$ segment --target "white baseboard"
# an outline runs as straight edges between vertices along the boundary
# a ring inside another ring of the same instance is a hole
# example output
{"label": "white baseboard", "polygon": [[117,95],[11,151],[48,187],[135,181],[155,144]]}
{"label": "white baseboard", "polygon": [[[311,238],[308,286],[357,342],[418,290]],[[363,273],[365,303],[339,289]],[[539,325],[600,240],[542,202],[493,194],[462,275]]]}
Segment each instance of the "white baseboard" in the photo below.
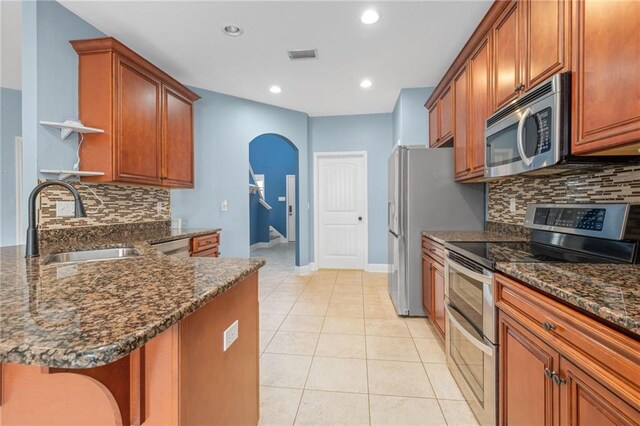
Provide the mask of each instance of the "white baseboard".
{"label": "white baseboard", "polygon": [[386,264],[366,264],[365,267],[365,272],[382,273],[388,273],[390,269],[390,265]]}
{"label": "white baseboard", "polygon": [[308,275],[312,273],[313,272],[317,271],[317,268],[316,263],[312,262],[308,264],[303,266],[295,266],[294,269],[294,273],[297,275]]}
{"label": "white baseboard", "polygon": [[254,244],[250,246],[250,251],[252,251],[258,249],[270,248],[281,243],[279,239],[275,239],[269,242],[259,242]]}

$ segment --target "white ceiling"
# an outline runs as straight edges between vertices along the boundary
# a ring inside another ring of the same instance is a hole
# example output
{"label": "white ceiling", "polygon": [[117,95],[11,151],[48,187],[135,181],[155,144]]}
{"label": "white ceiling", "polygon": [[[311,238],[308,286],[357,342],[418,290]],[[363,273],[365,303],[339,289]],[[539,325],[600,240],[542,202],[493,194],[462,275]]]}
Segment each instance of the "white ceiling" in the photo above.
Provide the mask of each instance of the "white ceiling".
{"label": "white ceiling", "polygon": [[6,1],[2,0],[0,3],[0,87],[15,89],[21,89],[21,58],[22,24],[22,7],[20,1]]}
{"label": "white ceiling", "polygon": [[[61,0],[63,5],[105,33],[115,37],[184,83],[211,90],[305,112],[313,116],[390,112],[401,88],[435,86],[490,6],[492,1],[359,2],[315,1],[282,2],[124,1],[81,1]],[[287,55],[287,50],[317,48],[320,59],[292,62]],[[377,24],[368,26],[360,23],[360,15],[367,7],[376,7],[382,18]],[[244,31],[244,35],[234,38],[224,35],[220,29],[227,24],[239,25]],[[362,90],[358,85],[364,77],[373,80],[373,88]],[[273,83],[282,86],[282,93],[275,95],[268,91]]]}

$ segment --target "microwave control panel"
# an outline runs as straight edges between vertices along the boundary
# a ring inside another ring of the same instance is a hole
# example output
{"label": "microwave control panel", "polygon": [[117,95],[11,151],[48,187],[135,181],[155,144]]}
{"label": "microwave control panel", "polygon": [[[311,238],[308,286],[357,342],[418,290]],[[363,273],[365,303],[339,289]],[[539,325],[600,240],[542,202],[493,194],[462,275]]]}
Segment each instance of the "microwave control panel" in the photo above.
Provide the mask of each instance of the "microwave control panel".
{"label": "microwave control panel", "polygon": [[554,208],[536,208],[533,222],[537,225],[543,225],[575,229],[599,231],[603,229],[606,213],[606,209],[602,208],[563,208],[558,207]]}

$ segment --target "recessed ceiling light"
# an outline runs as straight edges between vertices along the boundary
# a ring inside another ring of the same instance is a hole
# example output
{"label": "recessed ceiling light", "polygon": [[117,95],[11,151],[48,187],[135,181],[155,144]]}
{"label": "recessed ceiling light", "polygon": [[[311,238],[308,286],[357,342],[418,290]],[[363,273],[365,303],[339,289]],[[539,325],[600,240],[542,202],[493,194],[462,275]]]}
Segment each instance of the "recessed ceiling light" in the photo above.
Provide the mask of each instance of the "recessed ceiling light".
{"label": "recessed ceiling light", "polygon": [[371,80],[367,79],[365,79],[361,81],[360,86],[362,88],[369,88],[373,85],[372,84]]}
{"label": "recessed ceiling light", "polygon": [[361,18],[361,22],[365,24],[373,24],[379,21],[380,17],[377,11],[373,9],[368,9],[362,14]]}
{"label": "recessed ceiling light", "polygon": [[243,30],[239,27],[235,25],[226,25],[228,26],[224,26],[222,30],[224,34],[229,35],[227,36],[235,37],[239,36],[243,34]]}
{"label": "recessed ceiling light", "polygon": [[276,85],[272,85],[269,90],[270,90],[271,93],[278,94],[282,91],[280,87]]}

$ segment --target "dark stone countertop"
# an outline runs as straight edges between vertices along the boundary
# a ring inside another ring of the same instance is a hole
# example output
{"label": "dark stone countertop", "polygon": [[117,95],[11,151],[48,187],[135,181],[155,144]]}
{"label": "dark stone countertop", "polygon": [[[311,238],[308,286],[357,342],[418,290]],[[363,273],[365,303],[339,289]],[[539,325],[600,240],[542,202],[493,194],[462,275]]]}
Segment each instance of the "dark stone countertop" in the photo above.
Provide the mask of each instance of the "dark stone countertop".
{"label": "dark stone countertop", "polygon": [[26,364],[65,368],[87,368],[108,364],[126,355],[221,294],[264,265],[264,259],[200,258],[178,258],[165,256],[149,244],[211,233],[214,229],[150,232],[142,241],[137,234],[135,240],[121,237],[92,242],[91,248],[128,245],[139,249],[141,256],[118,260],[55,265],[44,265],[47,254],[77,248],[71,243],[48,246],[40,258],[24,259],[24,246],[0,247],[0,362]]}
{"label": "dark stone countertop", "polygon": [[554,296],[570,305],[575,306],[597,317],[621,327],[634,334],[640,340],[640,265],[622,264],[582,264],[560,263],[498,263],[495,268],[501,272],[543,292]]}
{"label": "dark stone countertop", "polygon": [[[571,306],[579,308],[607,322],[623,328],[640,339],[640,265],[620,264],[579,264],[546,262],[542,263],[513,263],[499,262],[496,266],[497,270],[542,292],[553,296]],[[525,241],[525,238],[484,231],[425,231],[421,234],[439,243],[470,241]]]}
{"label": "dark stone countertop", "polygon": [[483,231],[423,231],[422,235],[435,241],[442,244],[446,242],[463,242],[486,241],[526,241],[526,238],[513,236],[491,232]]}

